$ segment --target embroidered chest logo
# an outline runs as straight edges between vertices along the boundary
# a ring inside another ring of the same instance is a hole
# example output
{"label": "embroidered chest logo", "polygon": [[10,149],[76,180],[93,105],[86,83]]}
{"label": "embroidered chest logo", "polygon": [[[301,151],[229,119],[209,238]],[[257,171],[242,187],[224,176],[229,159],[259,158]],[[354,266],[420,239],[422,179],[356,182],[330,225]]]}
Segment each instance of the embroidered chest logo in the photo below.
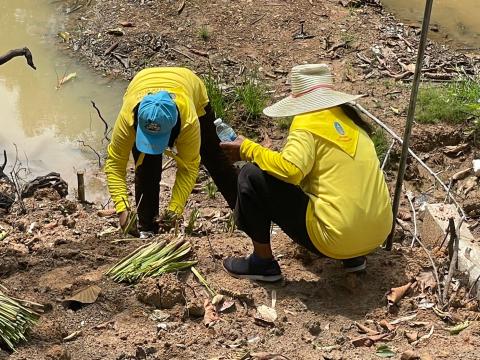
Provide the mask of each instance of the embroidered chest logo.
{"label": "embroidered chest logo", "polygon": [[346,135],[346,132],[342,125],[337,121],[334,121],[334,127],[336,131],[339,136],[337,139],[337,141],[344,142],[349,142],[353,139],[350,136]]}
{"label": "embroidered chest logo", "polygon": [[334,124],[335,129],[337,133],[341,136],[344,136],[345,135],[345,131],[341,124],[339,122],[335,121]]}

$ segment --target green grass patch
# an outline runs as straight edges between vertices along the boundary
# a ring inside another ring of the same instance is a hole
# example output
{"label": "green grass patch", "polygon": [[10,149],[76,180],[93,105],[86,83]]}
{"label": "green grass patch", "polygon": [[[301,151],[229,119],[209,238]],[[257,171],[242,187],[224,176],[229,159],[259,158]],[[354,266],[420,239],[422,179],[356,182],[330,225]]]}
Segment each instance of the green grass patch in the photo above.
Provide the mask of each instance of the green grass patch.
{"label": "green grass patch", "polygon": [[386,154],[388,150],[389,146],[386,134],[384,130],[379,128],[378,128],[372,133],[371,138],[374,144],[377,155],[377,156],[381,162],[382,161]]}
{"label": "green grass patch", "polygon": [[210,38],[210,32],[207,26],[203,25],[198,30],[198,34],[199,38],[203,40],[204,41],[208,41]]}
{"label": "green grass patch", "polygon": [[293,117],[283,117],[285,118],[280,118],[277,120],[277,124],[280,129],[283,130],[289,130],[290,127],[293,120]]}
{"label": "green grass patch", "polygon": [[264,85],[259,82],[255,76],[249,76],[242,85],[236,88],[236,95],[237,99],[240,103],[245,113],[247,120],[254,120],[259,118],[262,112],[265,107],[267,102],[267,98],[266,89]]}
{"label": "green grass patch", "polygon": [[441,122],[456,124],[463,123],[468,120],[480,118],[480,83],[469,80],[467,81],[460,81],[439,86],[434,86],[430,85],[421,88],[418,95],[418,101],[416,109],[416,121],[420,123],[429,124],[433,124]]}
{"label": "green grass patch", "polygon": [[214,112],[216,117],[219,118],[225,119],[227,114],[227,110],[226,112],[228,102],[226,97],[223,91],[217,78],[210,74],[204,78],[204,81],[209,99],[210,104]]}
{"label": "green grass patch", "polygon": [[213,181],[209,181],[205,187],[205,189],[210,199],[215,199],[218,189],[216,185]]}

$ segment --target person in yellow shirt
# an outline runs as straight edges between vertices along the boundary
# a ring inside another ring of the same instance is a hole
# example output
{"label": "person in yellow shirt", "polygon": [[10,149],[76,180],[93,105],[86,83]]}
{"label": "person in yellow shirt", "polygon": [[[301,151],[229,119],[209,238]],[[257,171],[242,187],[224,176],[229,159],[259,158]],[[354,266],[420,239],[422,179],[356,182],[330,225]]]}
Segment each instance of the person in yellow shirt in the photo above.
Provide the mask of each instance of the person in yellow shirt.
{"label": "person in yellow shirt", "polygon": [[[214,124],[215,115],[210,105],[205,86],[201,79],[188,69],[175,67],[158,67],[141,70],[130,82],[123,99],[123,104],[115,124],[108,150],[108,155],[105,166],[108,187],[119,218],[120,225],[124,230],[130,217],[126,178],[126,169],[131,151],[135,162],[135,196],[139,223],[138,230],[148,232],[158,232],[160,223],[165,228],[171,227],[184,210],[185,205],[197,179],[200,162],[204,164],[222,194],[232,209],[236,202],[238,172],[219,146],[219,142]],[[159,220],[159,201],[160,181],[162,173],[162,157],[164,153],[174,158],[177,164],[176,177],[170,202]],[[133,228],[130,232],[138,236],[137,228]]]}
{"label": "person in yellow shirt", "polygon": [[270,241],[270,226],[273,221],[294,241],[316,254],[341,260],[349,273],[366,269],[366,255],[378,248],[389,234],[393,219],[390,196],[373,143],[369,136],[371,128],[348,103],[360,97],[333,90],[332,76],[326,64],[308,64],[294,67],[291,73],[292,95],[263,110],[267,116],[276,117],[294,116],[285,146],[280,152],[270,150],[248,139],[239,136],[234,142],[220,144],[233,161],[242,160],[250,162],[240,170],[235,218],[238,228],[246,232],[253,242],[253,253],[246,257],[229,257],[224,260],[224,268],[234,277],[276,282],[282,278],[280,267],[273,256]]}

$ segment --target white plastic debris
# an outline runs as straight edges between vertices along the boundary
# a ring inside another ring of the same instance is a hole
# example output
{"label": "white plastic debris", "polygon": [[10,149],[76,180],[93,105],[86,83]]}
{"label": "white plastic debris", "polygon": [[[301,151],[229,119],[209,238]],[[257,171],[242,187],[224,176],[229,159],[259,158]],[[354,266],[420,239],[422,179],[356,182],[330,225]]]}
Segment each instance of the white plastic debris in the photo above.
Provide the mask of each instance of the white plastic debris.
{"label": "white plastic debris", "polygon": [[480,159],[476,159],[474,160],[473,161],[473,168],[474,174],[478,177],[480,177]]}

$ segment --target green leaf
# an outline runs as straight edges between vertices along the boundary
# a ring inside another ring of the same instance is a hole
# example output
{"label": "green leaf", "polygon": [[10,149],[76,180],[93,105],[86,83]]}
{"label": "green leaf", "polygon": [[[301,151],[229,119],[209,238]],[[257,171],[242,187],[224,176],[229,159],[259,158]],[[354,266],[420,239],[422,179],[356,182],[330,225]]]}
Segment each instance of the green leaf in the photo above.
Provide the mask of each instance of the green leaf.
{"label": "green leaf", "polygon": [[452,327],[446,328],[444,329],[450,332],[450,335],[457,335],[462,331],[469,327],[470,324],[468,320],[464,322],[456,325]]}
{"label": "green leaf", "polygon": [[387,345],[381,345],[377,347],[376,355],[383,358],[388,358],[392,357],[396,355]]}
{"label": "green leaf", "polygon": [[191,268],[192,273],[197,277],[197,278],[204,287],[205,287],[212,297],[213,297],[217,294],[209,287],[209,285],[207,282],[197,269],[193,266]]}

